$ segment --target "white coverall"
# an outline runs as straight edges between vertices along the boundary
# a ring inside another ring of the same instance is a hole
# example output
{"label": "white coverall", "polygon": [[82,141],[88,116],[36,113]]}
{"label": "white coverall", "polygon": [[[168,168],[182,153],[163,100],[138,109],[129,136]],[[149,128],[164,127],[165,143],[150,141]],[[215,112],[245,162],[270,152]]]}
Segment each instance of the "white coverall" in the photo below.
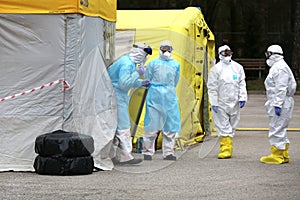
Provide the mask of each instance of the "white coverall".
{"label": "white coverall", "polygon": [[245,74],[242,66],[238,63],[232,60],[228,63],[224,63],[222,60],[212,67],[209,73],[208,82],[207,84],[210,103],[213,106],[218,106],[218,113],[212,112],[215,125],[218,131],[219,137],[227,137],[225,136],[233,137],[238,123],[240,119],[240,112],[239,101],[247,101],[247,95],[245,78]]}
{"label": "white coverall", "polygon": [[[269,73],[264,83],[265,84],[267,100],[265,104],[266,110],[269,116],[269,141],[271,145],[276,147],[277,149],[284,150],[286,145],[290,143],[287,135],[286,129],[292,116],[292,113],[294,105],[294,101],[293,96],[296,90],[296,82],[294,77],[289,67],[281,55],[273,55],[269,58],[274,61],[269,71]],[[275,115],[274,107],[281,107],[281,112],[280,116]]]}

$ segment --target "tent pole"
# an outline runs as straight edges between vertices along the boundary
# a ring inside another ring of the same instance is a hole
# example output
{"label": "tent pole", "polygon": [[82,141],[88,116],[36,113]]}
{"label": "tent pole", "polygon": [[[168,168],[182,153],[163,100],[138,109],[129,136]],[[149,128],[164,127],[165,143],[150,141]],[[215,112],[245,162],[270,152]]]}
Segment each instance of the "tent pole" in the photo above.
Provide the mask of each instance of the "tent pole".
{"label": "tent pole", "polygon": [[141,104],[140,103],[137,115],[133,128],[131,135],[134,139],[136,132],[137,128],[140,120],[141,114],[142,113],[145,101],[148,91],[147,87],[144,92],[142,97]]}

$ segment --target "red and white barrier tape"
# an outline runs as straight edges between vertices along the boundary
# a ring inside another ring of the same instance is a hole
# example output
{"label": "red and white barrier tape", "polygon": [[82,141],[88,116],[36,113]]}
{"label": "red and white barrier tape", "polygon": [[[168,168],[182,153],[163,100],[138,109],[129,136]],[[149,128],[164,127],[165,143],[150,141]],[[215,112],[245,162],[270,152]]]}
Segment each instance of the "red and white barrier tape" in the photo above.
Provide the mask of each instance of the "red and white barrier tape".
{"label": "red and white barrier tape", "polygon": [[35,92],[35,91],[43,89],[47,87],[55,85],[59,83],[62,83],[62,88],[64,89],[68,89],[70,87],[68,83],[64,79],[61,79],[57,80],[41,86],[33,88],[33,89],[22,92],[14,95],[5,97],[0,100],[2,102],[9,99],[13,99],[19,96],[20,96],[30,93]]}

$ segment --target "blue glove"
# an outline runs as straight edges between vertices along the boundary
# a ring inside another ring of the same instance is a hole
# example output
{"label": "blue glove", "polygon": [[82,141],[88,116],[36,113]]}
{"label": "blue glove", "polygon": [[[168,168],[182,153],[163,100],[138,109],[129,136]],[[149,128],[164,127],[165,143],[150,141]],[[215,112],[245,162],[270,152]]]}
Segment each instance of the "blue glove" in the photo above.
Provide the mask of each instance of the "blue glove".
{"label": "blue glove", "polygon": [[218,113],[218,106],[212,106],[213,111],[216,113]]}
{"label": "blue glove", "polygon": [[145,68],[143,66],[139,66],[136,71],[141,75],[143,75],[145,72]]}
{"label": "blue glove", "polygon": [[240,101],[239,104],[240,104],[240,108],[243,108],[245,104],[245,101]]}
{"label": "blue glove", "polygon": [[278,116],[280,116],[281,112],[281,108],[280,107],[276,107],[275,105],[275,114]]}
{"label": "blue glove", "polygon": [[149,87],[151,84],[149,80],[143,80],[142,82],[142,86]]}

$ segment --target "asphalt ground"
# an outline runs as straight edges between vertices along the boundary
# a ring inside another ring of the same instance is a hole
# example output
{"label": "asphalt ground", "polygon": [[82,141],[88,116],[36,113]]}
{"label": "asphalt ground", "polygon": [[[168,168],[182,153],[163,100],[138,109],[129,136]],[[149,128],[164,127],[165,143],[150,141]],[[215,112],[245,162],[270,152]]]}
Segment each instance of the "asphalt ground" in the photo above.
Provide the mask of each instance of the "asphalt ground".
{"label": "asphalt ground", "polygon": [[[206,137],[204,142],[186,148],[182,151],[176,151],[177,161],[163,161],[161,150],[157,151],[152,161],[145,161],[136,166],[117,166],[111,171],[104,171],[94,172],[90,175],[74,176],[54,176],[40,175],[30,172],[6,172],[0,173],[0,199],[24,199],[28,200],[43,199],[106,199],[193,199],[217,200],[228,199],[283,199],[287,200],[291,199],[300,200],[300,96],[295,96],[295,106],[293,118],[289,126],[294,129],[288,131],[288,136],[291,142],[289,151],[291,159],[291,163],[279,165],[268,165],[259,162],[259,158],[269,154],[270,147],[267,137],[268,118],[263,105],[265,100],[265,95],[249,94],[249,100],[241,113],[240,128],[233,139],[233,157],[229,159],[217,159],[219,148],[218,138],[212,136]],[[142,154],[134,154],[138,158],[142,158]]]}

